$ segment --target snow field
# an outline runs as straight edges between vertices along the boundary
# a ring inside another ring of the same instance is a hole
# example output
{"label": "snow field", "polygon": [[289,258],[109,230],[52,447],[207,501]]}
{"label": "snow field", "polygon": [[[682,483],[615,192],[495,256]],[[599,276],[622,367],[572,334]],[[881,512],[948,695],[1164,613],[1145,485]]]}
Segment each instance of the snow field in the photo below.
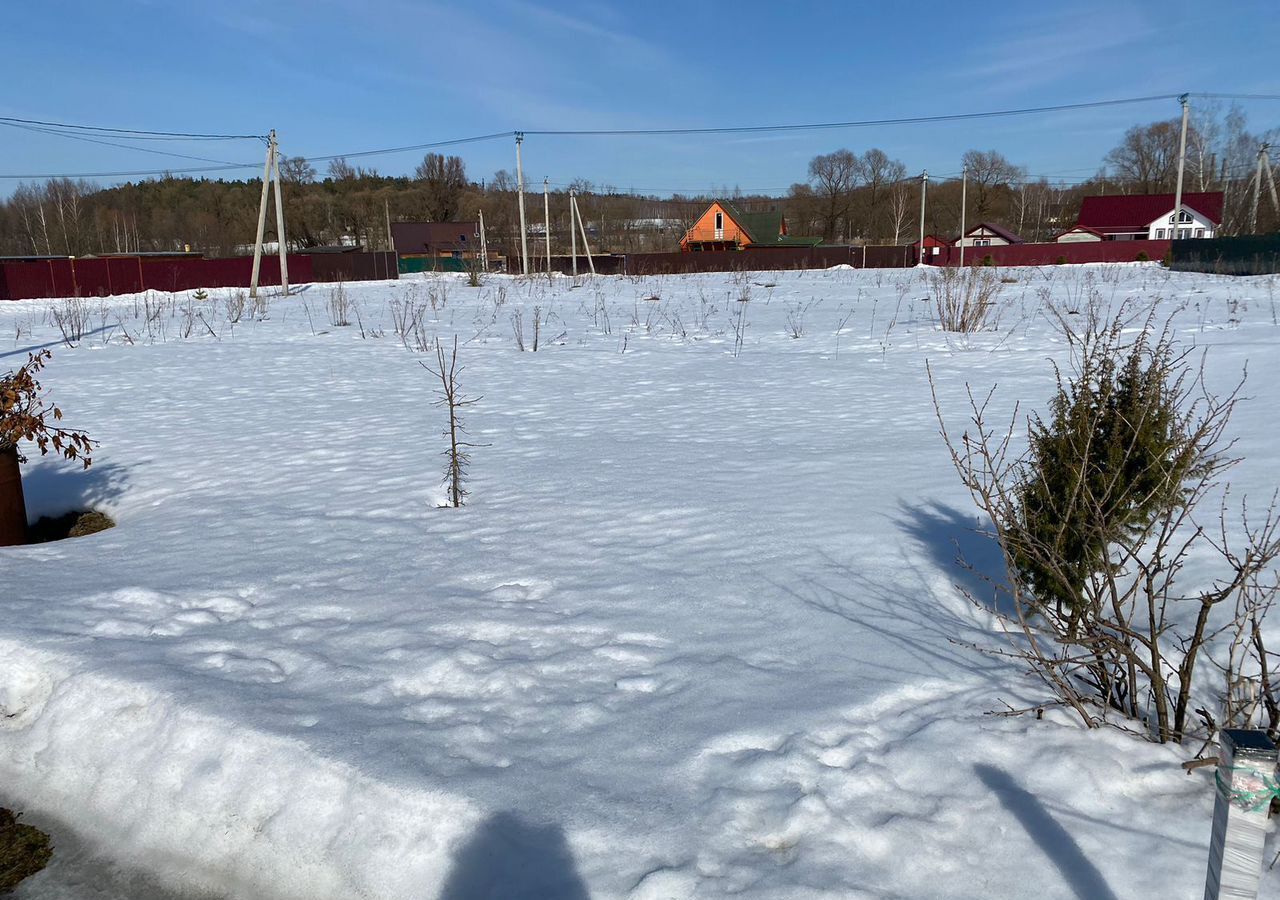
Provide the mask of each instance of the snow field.
{"label": "snow field", "polygon": [[[267,319],[228,324],[221,290],[199,305],[214,329],[181,337],[185,294],[149,325],[134,297],[87,302],[102,331],[62,349],[46,303],[0,305],[0,332],[17,335],[0,363],[21,362],[26,346],[55,346],[47,379],[70,421],[103,442],[88,473],[38,459],[25,477],[33,514],[96,504],[120,525],[88,539],[0,551],[0,794],[73,825],[103,856],[145,868],[178,892],[221,896],[302,897],[884,898],[1193,896],[1202,884],[1212,798],[1207,779],[1178,769],[1187,752],[1080,729],[1054,711],[1041,720],[984,715],[1043,697],[1020,671],[963,645],[990,640],[992,622],[954,587],[977,584],[953,565],[956,544],[985,572],[995,560],[938,436],[923,362],[930,360],[948,418],[961,418],[966,388],[1000,384],[999,404],[1044,404],[1063,348],[1044,315],[1042,295],[1162,298],[1187,342],[1207,349],[1210,383],[1229,386],[1248,361],[1250,401],[1233,428],[1249,461],[1235,472],[1239,490],[1269,497],[1278,456],[1269,415],[1280,387],[1273,280],[1178,275],[1140,265],[1009,271],[997,331],[962,337],[937,331],[919,272],[848,271],[534,281],[493,276],[478,290],[453,277],[345,286],[362,326],[330,326],[322,284],[272,303]],[[432,404],[433,379],[393,330],[394,303],[421,305],[426,339],[460,337],[463,393],[482,399],[464,414],[475,448],[468,507],[440,510],[444,412]],[[534,310],[551,316],[537,353],[516,350],[510,312],[521,308],[529,346]],[[56,896],[57,866],[23,887],[27,897]],[[748,323],[736,356],[733,318]]]}

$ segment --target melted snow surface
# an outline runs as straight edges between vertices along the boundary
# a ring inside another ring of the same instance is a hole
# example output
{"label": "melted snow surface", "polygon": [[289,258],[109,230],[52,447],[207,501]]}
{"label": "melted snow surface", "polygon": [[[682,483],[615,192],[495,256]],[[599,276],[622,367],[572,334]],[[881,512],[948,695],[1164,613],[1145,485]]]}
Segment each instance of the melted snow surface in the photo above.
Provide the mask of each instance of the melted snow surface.
{"label": "melted snow surface", "polygon": [[[24,361],[27,347],[56,349],[45,379],[68,418],[103,442],[87,474],[45,458],[25,468],[32,514],[95,504],[118,519],[116,529],[75,541],[0,551],[0,795],[76,832],[71,852],[21,888],[19,898],[145,896],[156,882],[175,895],[280,898],[885,898],[1194,896],[1203,882],[1212,799],[1209,777],[1177,767],[1190,752],[1080,728],[1064,715],[1009,719],[984,713],[1043,697],[1016,668],[964,646],[989,640],[994,623],[956,589],[980,584],[953,564],[957,545],[984,572],[998,564],[937,435],[924,361],[931,361],[943,404],[960,421],[966,381],[982,392],[999,383],[998,407],[1045,402],[1063,345],[1046,318],[1044,297],[1160,298],[1186,343],[1207,349],[1210,382],[1226,388],[1249,363],[1251,400],[1234,425],[1248,462],[1234,473],[1238,489],[1268,496],[1280,461],[1273,416],[1280,389],[1276,280],[1177,275],[1138,265],[1010,270],[997,331],[960,338],[937,330],[922,272],[852,271],[533,281],[493,276],[478,290],[451,276],[345,286],[360,324],[331,325],[328,285],[273,300],[266,318],[227,322],[227,292],[85,301],[91,332],[75,349],[61,347],[51,302],[0,304],[0,369]],[[422,306],[422,339],[458,337],[473,461],[467,507],[440,509],[444,417],[414,338],[395,335],[396,303]],[[519,308],[530,347],[534,317],[545,318],[537,354],[516,349],[511,319]],[[735,353],[735,318],[747,323]]]}

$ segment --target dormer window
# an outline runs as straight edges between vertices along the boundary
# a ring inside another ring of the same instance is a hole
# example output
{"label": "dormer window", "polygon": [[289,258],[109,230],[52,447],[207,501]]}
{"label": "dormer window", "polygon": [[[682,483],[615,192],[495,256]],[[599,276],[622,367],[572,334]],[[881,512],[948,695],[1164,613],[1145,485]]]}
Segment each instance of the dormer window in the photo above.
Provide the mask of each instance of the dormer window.
{"label": "dormer window", "polygon": [[[1187,211],[1183,210],[1178,215],[1178,224],[1188,224],[1193,222],[1193,217]],[[1168,220],[1170,224],[1174,224],[1174,216],[1171,214]]]}

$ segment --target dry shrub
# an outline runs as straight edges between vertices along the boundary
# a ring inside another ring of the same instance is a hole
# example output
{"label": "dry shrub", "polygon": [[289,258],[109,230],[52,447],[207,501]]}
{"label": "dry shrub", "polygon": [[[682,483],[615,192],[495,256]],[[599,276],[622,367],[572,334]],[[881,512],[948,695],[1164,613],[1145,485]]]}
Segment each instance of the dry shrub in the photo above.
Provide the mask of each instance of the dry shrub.
{"label": "dry shrub", "polygon": [[970,333],[993,329],[998,322],[996,299],[1003,286],[996,269],[977,267],[961,268],[945,267],[929,273],[929,280],[938,320],[944,331]]}

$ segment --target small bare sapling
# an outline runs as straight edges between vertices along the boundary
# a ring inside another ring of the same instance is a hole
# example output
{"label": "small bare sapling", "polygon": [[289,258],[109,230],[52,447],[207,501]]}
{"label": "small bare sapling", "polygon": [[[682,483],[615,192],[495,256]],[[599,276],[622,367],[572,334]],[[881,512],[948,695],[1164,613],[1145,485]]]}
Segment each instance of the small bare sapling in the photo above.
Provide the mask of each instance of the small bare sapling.
{"label": "small bare sapling", "polygon": [[464,487],[470,460],[469,450],[477,445],[465,440],[466,431],[460,415],[461,410],[478,402],[483,397],[465,398],[461,393],[458,377],[463,370],[458,365],[458,340],[455,334],[450,352],[446,354],[442,342],[436,342],[437,367],[433,368],[425,363],[420,364],[438,378],[441,386],[437,391],[439,398],[435,404],[447,408],[449,418],[447,430],[442,433],[449,439],[449,447],[443,452],[447,462],[444,481],[448,494],[447,506],[461,507],[465,498],[469,493]]}

